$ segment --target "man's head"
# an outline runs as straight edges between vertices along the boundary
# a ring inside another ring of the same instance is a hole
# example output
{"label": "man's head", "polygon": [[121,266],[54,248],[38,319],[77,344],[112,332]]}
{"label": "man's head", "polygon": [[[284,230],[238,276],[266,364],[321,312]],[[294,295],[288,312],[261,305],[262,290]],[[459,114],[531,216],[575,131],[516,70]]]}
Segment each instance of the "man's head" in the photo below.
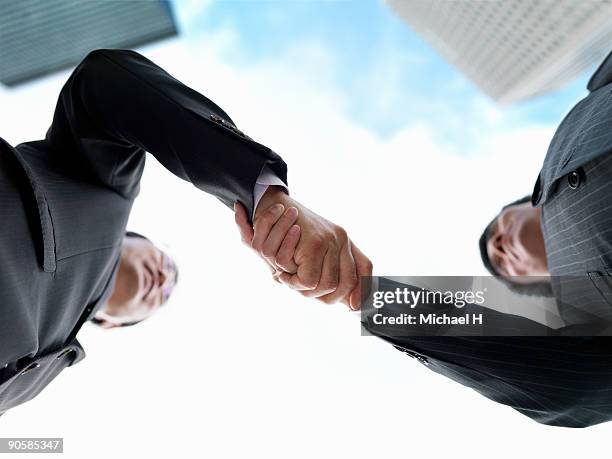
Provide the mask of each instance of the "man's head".
{"label": "man's head", "polygon": [[161,306],[167,302],[178,279],[178,271],[173,260],[144,236],[128,231],[123,241],[119,265],[114,288],[106,303],[95,315],[93,322],[105,328],[133,325],[149,317]]}
{"label": "man's head", "polygon": [[488,225],[482,235],[479,242],[481,257],[485,266],[490,273],[501,280],[514,291],[525,294],[551,296],[552,290],[548,279],[549,275],[543,235],[541,229],[541,209],[531,206],[531,196],[527,196],[503,207],[501,211]]}

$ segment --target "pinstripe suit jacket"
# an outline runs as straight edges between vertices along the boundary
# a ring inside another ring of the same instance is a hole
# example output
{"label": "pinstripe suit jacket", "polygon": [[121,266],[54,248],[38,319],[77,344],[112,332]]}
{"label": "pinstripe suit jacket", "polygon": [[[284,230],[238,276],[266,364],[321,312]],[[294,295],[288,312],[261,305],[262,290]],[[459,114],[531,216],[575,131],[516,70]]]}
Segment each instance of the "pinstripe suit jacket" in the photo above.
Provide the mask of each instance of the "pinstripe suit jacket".
{"label": "pinstripe suit jacket", "polygon": [[178,81],[152,62],[136,52],[127,50],[97,50],[90,53],[73,72],[61,91],[51,126],[43,140],[23,143],[15,147],[0,139],[0,290],[0,413],[35,396],[63,369],[83,358],[84,352],[75,337],[81,325],[95,314],[111,291],[130,209],[137,194],[147,150],[175,175],[212,194],[230,207],[239,200],[252,212],[254,184],[266,163],[286,183],[286,166],[282,159],[268,148],[253,141],[236,128],[228,115],[207,98]]}
{"label": "pinstripe suit jacket", "polygon": [[552,140],[532,195],[532,204],[542,209],[542,227],[546,248],[549,270],[553,279],[553,286],[562,316],[567,323],[585,322],[599,319],[612,320],[612,154],[612,55],[605,59],[588,84],[589,94],[572,109],[561,123]]}
{"label": "pinstripe suit jacket", "polygon": [[[492,400],[507,405],[541,423],[554,426],[583,427],[612,420],[612,339],[608,336],[576,337],[591,327],[595,334],[612,319],[612,153],[612,54],[605,59],[588,84],[589,94],[574,107],[561,123],[552,140],[534,190],[532,200],[533,205],[542,207],[542,226],[553,285],[562,316],[569,325],[556,331],[520,317],[502,318],[499,313],[488,311],[488,315],[502,327],[516,327],[517,335],[526,334],[556,335],[550,336],[401,336],[383,331],[364,321],[364,327],[431,369],[477,391]],[[400,285],[386,280],[379,288],[392,290]]]}

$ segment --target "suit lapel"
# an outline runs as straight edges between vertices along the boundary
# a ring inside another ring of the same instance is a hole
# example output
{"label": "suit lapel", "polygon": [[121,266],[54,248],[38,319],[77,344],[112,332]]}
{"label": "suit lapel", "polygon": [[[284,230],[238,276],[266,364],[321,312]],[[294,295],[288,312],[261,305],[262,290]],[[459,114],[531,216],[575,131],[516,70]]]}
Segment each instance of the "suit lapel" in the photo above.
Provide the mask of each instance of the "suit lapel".
{"label": "suit lapel", "polygon": [[19,151],[6,142],[4,139],[0,138],[0,143],[5,146],[6,150],[13,154],[19,169],[27,179],[28,188],[27,192],[31,195],[36,206],[36,221],[38,228],[33,228],[36,237],[37,251],[41,267],[46,272],[55,272],[56,268],[56,261],[55,238],[53,225],[48,205],[42,188],[35,179],[34,175],[27,163],[23,158]]}

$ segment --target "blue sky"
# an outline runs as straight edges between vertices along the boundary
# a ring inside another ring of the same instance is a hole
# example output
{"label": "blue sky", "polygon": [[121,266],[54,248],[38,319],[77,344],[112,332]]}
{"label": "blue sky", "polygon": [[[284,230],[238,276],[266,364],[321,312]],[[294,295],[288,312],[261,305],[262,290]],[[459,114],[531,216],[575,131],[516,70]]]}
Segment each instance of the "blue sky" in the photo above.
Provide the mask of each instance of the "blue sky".
{"label": "blue sky", "polygon": [[[178,21],[184,39],[192,39],[224,29],[232,30],[238,43],[224,56],[236,64],[248,64],[281,55],[296,61],[296,65],[306,65],[295,51],[301,43],[315,44],[328,55],[332,65],[324,73],[345,96],[344,109],[348,117],[384,137],[390,136],[408,125],[421,122],[439,127],[443,143],[468,148],[483,129],[513,129],[531,125],[556,125],[575,102],[584,96],[588,72],[559,91],[501,109],[494,104],[458,71],[448,64],[380,0],[340,1],[225,1],[201,3],[207,7],[197,8],[197,1],[175,0],[175,9],[185,12],[189,8],[189,19]],[[317,77],[317,68],[305,68],[315,81]],[[490,111],[496,112],[496,120],[492,125]]]}

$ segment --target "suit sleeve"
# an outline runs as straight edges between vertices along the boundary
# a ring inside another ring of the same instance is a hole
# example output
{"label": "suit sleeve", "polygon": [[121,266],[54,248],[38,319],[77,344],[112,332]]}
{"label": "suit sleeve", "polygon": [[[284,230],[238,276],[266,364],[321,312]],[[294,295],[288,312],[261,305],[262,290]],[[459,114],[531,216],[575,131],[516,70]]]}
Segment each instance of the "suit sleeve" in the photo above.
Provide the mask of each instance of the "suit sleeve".
{"label": "suit sleeve", "polygon": [[[504,313],[487,307],[472,303],[468,303],[460,308],[451,303],[420,303],[417,307],[419,314],[434,314],[457,318],[477,315],[482,317],[482,323],[458,323],[437,325],[433,324],[408,326],[401,324],[376,324],[373,315],[378,311],[365,311],[362,315],[362,325],[370,333],[392,343],[400,346],[404,343],[411,342],[413,337],[429,337],[433,339],[446,336],[511,336],[515,337],[526,336],[589,336],[610,335],[612,331],[611,323],[603,320],[570,325],[555,329],[525,317],[514,314]],[[384,278],[379,278],[378,291],[387,292],[392,292],[399,288],[413,290],[423,290],[419,287],[400,283]],[[384,307],[387,313],[396,316],[407,312],[407,307],[403,305],[391,304]]]}
{"label": "suit sleeve", "polygon": [[236,201],[243,203],[251,215],[253,211],[253,190],[262,169],[267,165],[283,182],[287,183],[287,166],[276,153],[242,133],[224,111],[203,95],[180,82],[147,58],[132,50],[100,49],[88,54],[72,73],[61,91],[52,124],[45,137],[53,153],[68,161],[78,173],[90,174],[127,198],[133,198],[137,195],[147,150],[169,171],[200,189],[215,196],[231,208]]}
{"label": "suit sleeve", "polygon": [[[391,327],[378,328],[362,318],[362,324],[368,331],[393,345],[398,350],[426,365],[431,370],[473,389],[491,400],[506,405],[543,424],[570,427],[584,427],[609,420],[610,363],[612,356],[609,343],[610,325],[603,322],[567,326],[555,330],[523,317],[506,314],[491,310],[491,323],[496,329],[480,335],[467,327],[441,327],[435,337],[419,331],[411,336]],[[382,290],[411,286],[398,283],[383,282]],[[467,306],[470,313],[486,313],[485,308],[474,304]],[[454,307],[441,305],[430,310],[451,312]]]}

